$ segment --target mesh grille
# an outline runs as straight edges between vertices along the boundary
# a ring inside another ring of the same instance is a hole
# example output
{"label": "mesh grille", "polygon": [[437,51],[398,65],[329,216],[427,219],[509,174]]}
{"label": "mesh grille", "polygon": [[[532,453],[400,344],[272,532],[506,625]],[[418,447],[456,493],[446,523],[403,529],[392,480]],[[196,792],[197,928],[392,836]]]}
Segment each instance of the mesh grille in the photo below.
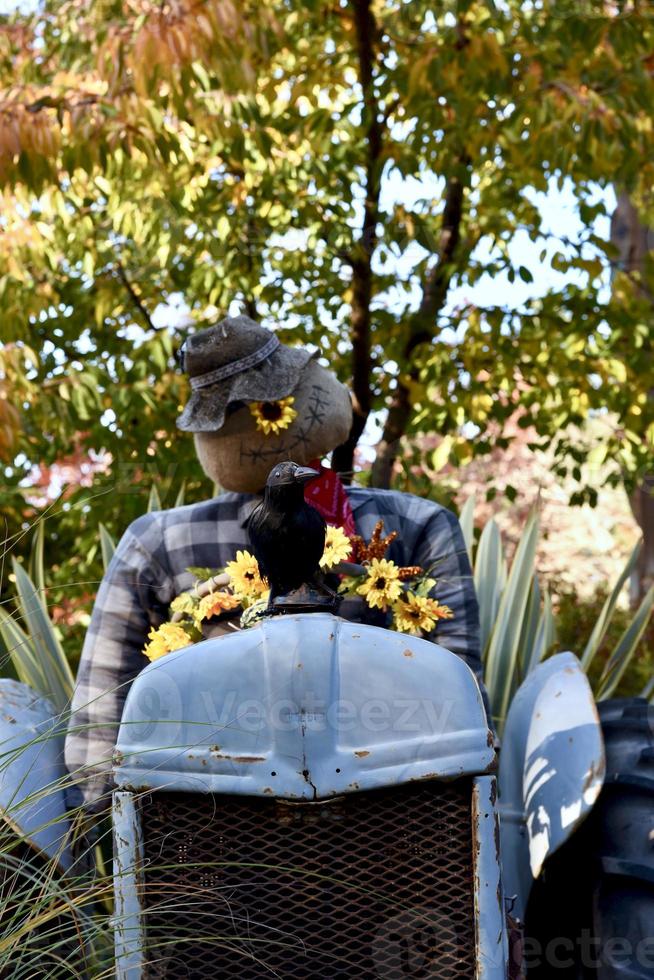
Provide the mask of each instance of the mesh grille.
{"label": "mesh grille", "polygon": [[205,796],[161,792],[143,799],[141,807],[146,863],[144,906],[148,945],[146,977],[191,980],[280,978],[284,980],[403,980],[407,977],[469,979],[475,975],[474,956],[470,782],[450,784],[431,782],[344,796],[334,801],[312,804],[229,796]]}

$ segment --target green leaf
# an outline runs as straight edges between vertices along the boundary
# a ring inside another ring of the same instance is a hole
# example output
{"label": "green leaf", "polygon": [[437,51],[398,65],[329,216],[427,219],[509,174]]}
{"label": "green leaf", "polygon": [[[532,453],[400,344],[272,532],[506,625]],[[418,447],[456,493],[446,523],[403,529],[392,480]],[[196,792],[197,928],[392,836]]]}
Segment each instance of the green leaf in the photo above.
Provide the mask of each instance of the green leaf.
{"label": "green leaf", "polygon": [[187,571],[200,581],[204,581],[221,573],[223,569],[204,567],[189,566],[186,570]]}

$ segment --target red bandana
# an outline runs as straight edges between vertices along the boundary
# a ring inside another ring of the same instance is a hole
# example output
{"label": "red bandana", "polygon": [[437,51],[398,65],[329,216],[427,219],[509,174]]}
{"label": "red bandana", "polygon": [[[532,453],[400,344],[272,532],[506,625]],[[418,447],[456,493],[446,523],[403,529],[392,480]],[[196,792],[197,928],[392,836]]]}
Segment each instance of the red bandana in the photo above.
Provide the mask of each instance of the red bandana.
{"label": "red bandana", "polygon": [[356,531],[353,513],[345,488],[338,474],[333,470],[324,468],[319,461],[312,461],[310,465],[314,468],[320,470],[320,476],[309,482],[305,488],[305,500],[313,506],[324,518],[329,525],[340,526],[349,537],[355,536]]}

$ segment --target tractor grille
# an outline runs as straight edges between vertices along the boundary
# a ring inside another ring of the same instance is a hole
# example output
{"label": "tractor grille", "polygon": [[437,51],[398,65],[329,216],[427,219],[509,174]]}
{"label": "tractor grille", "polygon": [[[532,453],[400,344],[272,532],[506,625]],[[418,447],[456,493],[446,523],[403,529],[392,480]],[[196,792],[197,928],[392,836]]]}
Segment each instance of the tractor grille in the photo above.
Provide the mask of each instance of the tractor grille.
{"label": "tractor grille", "polygon": [[145,977],[169,980],[262,980],[269,977],[284,980],[397,980],[416,977],[470,980],[475,975],[470,782],[447,783],[423,782],[387,790],[351,794],[329,802],[299,803],[231,796],[209,796],[162,792],[142,798],[141,815],[146,863],[144,897],[147,949]]}

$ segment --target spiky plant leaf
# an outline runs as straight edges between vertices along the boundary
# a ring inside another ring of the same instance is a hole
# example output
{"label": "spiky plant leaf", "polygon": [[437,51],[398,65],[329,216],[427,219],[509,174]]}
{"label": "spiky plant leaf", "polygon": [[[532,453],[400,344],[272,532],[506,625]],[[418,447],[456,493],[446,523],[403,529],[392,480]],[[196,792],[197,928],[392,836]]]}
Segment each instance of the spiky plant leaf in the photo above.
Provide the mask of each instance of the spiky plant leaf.
{"label": "spiky plant leaf", "polygon": [[474,578],[479,604],[480,626],[480,641],[482,653],[486,651],[499,606],[503,587],[503,552],[499,529],[495,521],[491,518],[483,529],[477,550],[474,571]]}
{"label": "spiky plant leaf", "polygon": [[612,697],[626,669],[637,650],[638,645],[649,622],[654,604],[654,585],[646,594],[633,618],[625,630],[608,660],[600,679],[596,694],[598,700],[602,700]]}
{"label": "spiky plant leaf", "polygon": [[642,539],[636,545],[628,559],[626,564],[617,580],[613,589],[604,604],[581,657],[582,666],[587,672],[607,632],[620,595],[625,584],[629,578],[637,560],[642,544]]}
{"label": "spiky plant leaf", "polygon": [[34,654],[38,659],[42,668],[45,686],[36,689],[52,701],[58,711],[62,712],[66,710],[72,696],[74,681],[71,670],[47,610],[44,600],[24,569],[17,561],[13,560],[12,564],[15,577],[21,617],[34,648]]}
{"label": "spiky plant leaf", "polygon": [[474,515],[476,499],[474,492],[466,501],[460,512],[459,520],[465,544],[471,564],[473,561],[474,535]]}
{"label": "spiky plant leaf", "polygon": [[99,526],[100,541],[103,565],[106,572],[116,547],[115,541],[105,526],[101,523]]}
{"label": "spiky plant leaf", "polygon": [[513,687],[523,623],[533,579],[536,547],[539,533],[539,522],[536,514],[532,513],[529,518],[512,563],[490,639],[486,660],[486,682],[494,716],[500,730],[506,717]]}
{"label": "spiky plant leaf", "polygon": [[150,513],[154,511],[158,511],[162,509],[162,504],[159,492],[155,484],[152,484],[148,501],[147,512]]}

